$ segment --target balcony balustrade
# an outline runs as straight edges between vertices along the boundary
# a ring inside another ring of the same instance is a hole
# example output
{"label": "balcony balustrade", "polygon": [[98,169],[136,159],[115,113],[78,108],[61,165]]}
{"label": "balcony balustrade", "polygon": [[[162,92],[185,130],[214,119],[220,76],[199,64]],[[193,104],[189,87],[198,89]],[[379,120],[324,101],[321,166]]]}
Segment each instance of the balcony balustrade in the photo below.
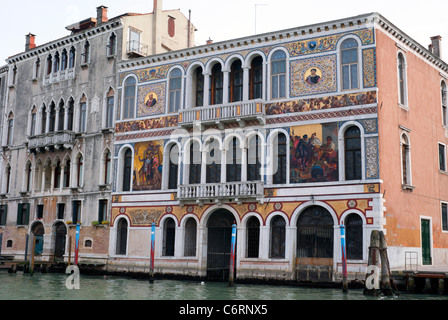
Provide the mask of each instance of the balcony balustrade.
{"label": "balcony balustrade", "polygon": [[239,202],[243,200],[252,199],[261,200],[264,196],[264,184],[260,181],[253,181],[249,182],[232,182],[209,184],[181,185],[178,190],[178,199],[181,201],[192,201],[201,202],[213,200],[217,202],[222,200],[229,199]]}
{"label": "balcony balustrade", "polygon": [[179,122],[181,126],[191,126],[196,123],[205,124],[218,124],[218,125],[231,122],[238,122],[243,127],[247,121],[254,120],[258,120],[260,124],[264,124],[266,115],[265,110],[265,104],[261,99],[241,102],[215,105],[204,107],[199,107],[182,110],[180,111]]}
{"label": "balcony balustrade", "polygon": [[68,148],[72,149],[74,145],[75,141],[75,133],[71,132],[64,131],[60,132],[54,132],[33,136],[28,138],[28,149],[33,150],[42,151],[42,149],[49,150],[52,148],[57,150],[63,148]]}

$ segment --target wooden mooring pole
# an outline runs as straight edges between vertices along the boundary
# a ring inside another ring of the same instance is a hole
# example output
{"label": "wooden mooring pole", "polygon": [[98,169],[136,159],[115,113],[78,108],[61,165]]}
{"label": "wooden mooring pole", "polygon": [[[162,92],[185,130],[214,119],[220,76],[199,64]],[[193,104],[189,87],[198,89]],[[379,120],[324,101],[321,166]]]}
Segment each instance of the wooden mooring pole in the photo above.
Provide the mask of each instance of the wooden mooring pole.
{"label": "wooden mooring pole", "polygon": [[150,267],[149,278],[149,282],[152,283],[154,282],[154,265],[155,247],[155,227],[156,227],[155,223],[152,223],[151,232],[151,238],[150,257]]}
{"label": "wooden mooring pole", "polygon": [[343,293],[347,293],[348,292],[347,273],[347,268],[346,249],[345,227],[342,223],[340,226],[341,238],[341,242],[342,262],[342,266],[343,276],[342,287]]}
{"label": "wooden mooring pole", "polygon": [[234,280],[235,260],[235,256],[236,236],[237,227],[235,223],[232,225],[231,244],[230,262],[229,273],[229,286],[233,287],[234,285]]}
{"label": "wooden mooring pole", "polygon": [[33,240],[32,249],[30,253],[31,258],[30,259],[30,264],[29,271],[31,276],[33,275],[34,271],[34,266],[35,252],[36,240],[36,236],[33,235]]}
{"label": "wooden mooring pole", "polygon": [[379,280],[378,282],[379,272],[380,268],[379,267],[380,260],[379,245],[379,231],[373,230],[371,233],[369,251],[367,272],[366,273],[366,281],[365,285],[366,287],[364,290],[364,295],[377,296],[379,288]]}
{"label": "wooden mooring pole", "polygon": [[69,252],[68,257],[68,266],[72,265],[71,264],[71,248],[72,238],[73,237],[69,236],[69,240],[68,249]]}
{"label": "wooden mooring pole", "polygon": [[381,280],[380,284],[381,290],[384,295],[389,296],[393,295],[393,291],[391,287],[390,273],[390,269],[389,264],[387,253],[387,247],[385,237],[383,231],[379,231],[380,240],[380,246],[381,268]]}

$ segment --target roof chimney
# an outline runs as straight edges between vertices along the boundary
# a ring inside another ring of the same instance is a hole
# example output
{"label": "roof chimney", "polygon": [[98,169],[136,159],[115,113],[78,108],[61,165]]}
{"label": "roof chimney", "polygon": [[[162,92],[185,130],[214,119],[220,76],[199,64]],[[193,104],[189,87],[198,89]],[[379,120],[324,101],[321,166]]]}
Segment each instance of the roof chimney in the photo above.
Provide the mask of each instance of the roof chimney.
{"label": "roof chimney", "polygon": [[35,37],[37,37],[33,34],[29,33],[26,37],[25,51],[28,51],[35,48],[36,46],[35,41]]}
{"label": "roof chimney", "polygon": [[156,10],[162,10],[162,0],[154,0],[153,3],[153,12],[156,12]]}
{"label": "roof chimney", "polygon": [[431,48],[431,52],[438,57],[441,58],[441,49],[442,51],[441,45],[441,41],[442,37],[440,35],[429,38],[431,39],[431,43],[430,48]]}
{"label": "roof chimney", "polygon": [[108,21],[108,19],[107,15],[108,9],[107,7],[102,5],[102,6],[97,7],[97,26],[101,25],[103,23]]}
{"label": "roof chimney", "polygon": [[209,38],[206,42],[206,44],[212,44],[213,42],[213,41],[209,36]]}

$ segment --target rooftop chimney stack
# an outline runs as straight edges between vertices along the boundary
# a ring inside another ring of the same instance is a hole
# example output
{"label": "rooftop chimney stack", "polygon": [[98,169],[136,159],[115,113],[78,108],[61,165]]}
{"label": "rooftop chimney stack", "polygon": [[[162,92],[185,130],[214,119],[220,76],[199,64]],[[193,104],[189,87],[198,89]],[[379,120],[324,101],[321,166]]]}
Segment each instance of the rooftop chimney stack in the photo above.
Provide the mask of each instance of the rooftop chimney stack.
{"label": "rooftop chimney stack", "polygon": [[440,35],[429,38],[431,39],[431,43],[430,48],[432,49],[431,52],[438,57],[441,58],[442,54],[441,49],[442,51],[441,45],[441,41],[442,37]]}
{"label": "rooftop chimney stack", "polygon": [[104,6],[101,6],[97,7],[97,26],[101,25],[103,23],[108,21],[107,12],[108,12],[108,8]]}
{"label": "rooftop chimney stack", "polygon": [[33,34],[29,33],[30,34],[26,35],[26,40],[25,51],[28,51],[35,48],[36,46],[35,41],[35,37],[37,37]]}

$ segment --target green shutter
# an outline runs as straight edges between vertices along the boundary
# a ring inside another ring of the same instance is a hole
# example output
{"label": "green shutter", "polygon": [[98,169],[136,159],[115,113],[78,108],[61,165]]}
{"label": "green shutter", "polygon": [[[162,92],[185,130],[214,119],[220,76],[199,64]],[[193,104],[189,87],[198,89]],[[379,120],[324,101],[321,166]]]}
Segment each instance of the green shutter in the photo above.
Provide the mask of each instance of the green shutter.
{"label": "green shutter", "polygon": [[7,210],[8,206],[6,205],[1,205],[2,213],[1,218],[0,225],[6,225],[7,217]]}
{"label": "green shutter", "polygon": [[26,211],[24,224],[27,225],[29,224],[29,218],[30,208],[30,204],[28,203],[23,205],[27,206],[26,207]]}
{"label": "green shutter", "polygon": [[22,223],[22,205],[24,204],[20,203],[18,205],[17,220],[17,225],[21,225]]}

